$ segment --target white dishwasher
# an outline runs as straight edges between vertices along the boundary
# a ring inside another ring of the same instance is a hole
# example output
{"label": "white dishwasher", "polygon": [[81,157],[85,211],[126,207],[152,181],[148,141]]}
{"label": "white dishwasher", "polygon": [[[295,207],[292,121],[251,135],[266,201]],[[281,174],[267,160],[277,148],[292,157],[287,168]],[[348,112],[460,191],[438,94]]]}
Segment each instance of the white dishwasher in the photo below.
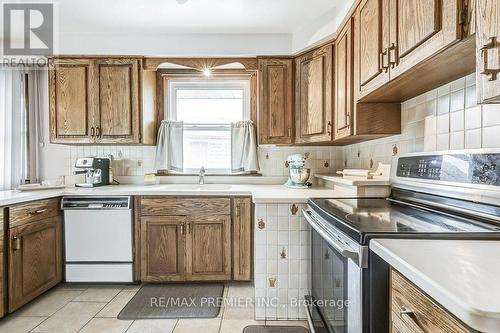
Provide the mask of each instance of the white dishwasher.
{"label": "white dishwasher", "polygon": [[64,215],[65,274],[66,282],[133,282],[133,217],[130,196],[80,196],[70,197],[63,197],[61,204]]}

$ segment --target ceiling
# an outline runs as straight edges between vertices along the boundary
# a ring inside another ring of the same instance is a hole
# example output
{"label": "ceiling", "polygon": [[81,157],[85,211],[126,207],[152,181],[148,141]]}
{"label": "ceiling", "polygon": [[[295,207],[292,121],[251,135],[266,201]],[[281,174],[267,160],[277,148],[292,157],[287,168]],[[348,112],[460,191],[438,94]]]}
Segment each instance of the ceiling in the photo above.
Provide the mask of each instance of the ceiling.
{"label": "ceiling", "polygon": [[83,33],[112,33],[143,32],[159,34],[206,33],[236,33],[241,34],[254,33],[291,33],[299,27],[306,25],[327,11],[332,11],[336,6],[345,2],[345,0],[189,0],[184,4],[180,4],[175,0],[62,0],[58,1],[60,32]]}

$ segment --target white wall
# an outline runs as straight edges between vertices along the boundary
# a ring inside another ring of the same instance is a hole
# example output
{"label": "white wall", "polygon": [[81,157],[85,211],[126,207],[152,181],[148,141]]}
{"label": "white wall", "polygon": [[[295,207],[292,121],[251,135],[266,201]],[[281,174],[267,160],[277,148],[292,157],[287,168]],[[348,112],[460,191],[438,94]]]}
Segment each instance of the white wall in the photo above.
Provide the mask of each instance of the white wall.
{"label": "white wall", "polygon": [[68,55],[127,55],[201,57],[225,57],[266,55],[286,55],[291,53],[291,34],[285,34],[156,34],[149,34],[143,33],[131,34],[109,33],[74,33],[66,32],[60,34],[59,50],[57,54]]}
{"label": "white wall", "polygon": [[331,39],[336,32],[355,0],[345,0],[341,6],[338,6],[312,21],[305,24],[295,30],[292,35],[292,54],[298,53],[306,49]]}

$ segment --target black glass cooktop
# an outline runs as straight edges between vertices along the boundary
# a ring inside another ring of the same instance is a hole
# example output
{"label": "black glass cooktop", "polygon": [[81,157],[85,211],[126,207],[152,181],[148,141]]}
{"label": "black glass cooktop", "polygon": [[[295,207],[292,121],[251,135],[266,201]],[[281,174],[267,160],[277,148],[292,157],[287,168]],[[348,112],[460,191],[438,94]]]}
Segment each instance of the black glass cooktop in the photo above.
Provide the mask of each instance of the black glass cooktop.
{"label": "black glass cooktop", "polygon": [[491,233],[497,233],[500,239],[500,227],[495,225],[466,218],[438,213],[394,203],[385,199],[312,199],[308,201],[312,209],[324,219],[335,226],[361,244],[367,244],[370,238],[379,237],[387,237],[392,238],[421,236],[422,237],[463,238],[490,238],[495,236]]}

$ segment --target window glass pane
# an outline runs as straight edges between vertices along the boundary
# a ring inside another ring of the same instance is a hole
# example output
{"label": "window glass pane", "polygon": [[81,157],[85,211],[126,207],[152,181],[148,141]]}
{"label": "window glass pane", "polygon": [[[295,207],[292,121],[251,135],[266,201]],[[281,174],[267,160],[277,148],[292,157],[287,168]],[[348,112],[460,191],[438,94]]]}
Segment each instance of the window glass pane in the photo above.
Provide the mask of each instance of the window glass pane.
{"label": "window glass pane", "polygon": [[189,130],[185,129],[184,134],[184,145],[183,149],[184,157],[184,169],[199,170],[203,166],[207,169],[218,169],[222,172],[230,170],[230,130]]}
{"label": "window glass pane", "polygon": [[202,123],[206,124],[223,123],[227,123],[239,121],[243,119],[244,108],[243,101],[243,90],[197,90],[185,89],[187,90],[177,89],[177,101],[176,108],[178,121],[183,121],[187,123]]}

